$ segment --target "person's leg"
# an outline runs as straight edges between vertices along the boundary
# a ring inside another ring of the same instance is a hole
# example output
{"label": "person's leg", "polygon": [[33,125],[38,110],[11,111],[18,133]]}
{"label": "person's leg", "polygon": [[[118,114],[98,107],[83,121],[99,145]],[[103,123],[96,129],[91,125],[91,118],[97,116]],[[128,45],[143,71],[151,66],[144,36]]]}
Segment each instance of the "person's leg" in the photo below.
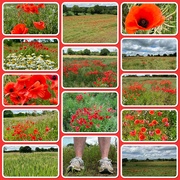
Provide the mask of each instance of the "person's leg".
{"label": "person's leg", "polygon": [[107,158],[108,158],[109,151],[110,147],[110,143],[111,137],[98,137],[99,147],[100,145],[101,157],[102,159]]}
{"label": "person's leg", "polygon": [[84,160],[83,162],[82,157],[85,145],[86,139],[86,137],[74,137],[74,146],[75,154],[75,158],[71,159],[70,164],[67,169],[67,171],[74,171],[72,170],[80,171],[84,169]]}
{"label": "person's leg", "polygon": [[82,158],[84,147],[85,147],[86,137],[74,137],[74,148],[76,157],[81,158]]}
{"label": "person's leg", "polygon": [[101,160],[99,161],[100,163],[99,172],[102,173],[113,173],[113,168],[111,162],[111,161],[108,157],[110,147],[110,143],[111,137],[98,137],[99,144],[100,148],[101,156]]}

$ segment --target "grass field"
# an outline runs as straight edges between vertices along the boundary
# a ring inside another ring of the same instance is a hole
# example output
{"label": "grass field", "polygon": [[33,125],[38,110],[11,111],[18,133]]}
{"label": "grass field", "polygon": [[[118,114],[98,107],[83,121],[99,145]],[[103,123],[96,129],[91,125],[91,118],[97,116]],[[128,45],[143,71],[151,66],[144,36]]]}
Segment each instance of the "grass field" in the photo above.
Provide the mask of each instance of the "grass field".
{"label": "grass field", "polygon": [[30,42],[25,42],[23,43],[12,43],[11,47],[4,44],[4,57],[3,66],[5,70],[57,70],[59,62],[58,61],[58,43],[50,43]]}
{"label": "grass field", "polygon": [[92,15],[72,16],[64,16],[63,19],[63,42],[66,43],[116,43],[117,39],[117,17],[118,16],[114,15],[100,14],[102,15]]}
{"label": "grass field", "polygon": [[123,70],[175,70],[177,68],[176,61],[177,58],[175,57],[123,57],[122,60],[122,66]]}
{"label": "grass field", "polygon": [[9,177],[13,177],[20,176],[18,177],[25,176],[31,176],[29,177],[36,176],[47,176],[54,177],[58,176],[58,169],[59,171],[58,164],[58,153],[56,152],[42,152],[40,153],[4,153],[4,170],[3,172],[4,176]]}
{"label": "grass field", "polygon": [[98,145],[91,145],[93,146],[85,147],[84,152],[84,154],[82,158],[84,161],[85,168],[83,171],[79,172],[67,172],[67,168],[69,165],[70,160],[75,157],[74,149],[72,146],[66,147],[63,148],[63,175],[66,176],[104,176],[108,177],[117,176],[117,150],[115,146],[113,145],[111,145],[109,153],[109,158],[110,160],[111,158],[114,171],[113,174],[102,174],[98,172],[98,160],[100,160],[101,159],[99,147]]}
{"label": "grass field", "polygon": [[105,56],[107,57],[101,56],[64,56],[63,61],[63,86],[66,87],[116,87],[117,85],[117,57],[115,56]]}
{"label": "grass field", "polygon": [[58,113],[55,111],[53,114],[52,112],[50,113],[45,115],[35,116],[21,117],[5,118],[3,119],[4,125],[4,140],[9,141],[57,141],[58,139]]}
{"label": "grass field", "polygon": [[177,101],[176,98],[176,78],[174,77],[131,77],[123,76],[122,81],[122,103],[125,105],[175,105]]}
{"label": "grass field", "polygon": [[122,175],[126,177],[127,176],[132,176],[130,177],[137,176],[172,176],[172,177],[176,176],[176,161],[152,161],[148,162],[128,162],[123,166],[122,167]]}

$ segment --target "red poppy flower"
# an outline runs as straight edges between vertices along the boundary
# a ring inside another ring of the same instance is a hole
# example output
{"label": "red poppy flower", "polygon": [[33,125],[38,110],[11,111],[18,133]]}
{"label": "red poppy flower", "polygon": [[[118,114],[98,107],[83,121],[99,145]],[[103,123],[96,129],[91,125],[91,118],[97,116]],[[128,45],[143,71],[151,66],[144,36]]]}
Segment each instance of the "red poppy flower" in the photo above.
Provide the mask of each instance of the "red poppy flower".
{"label": "red poppy flower", "polygon": [[39,4],[38,3],[38,8],[45,8],[45,4],[41,4],[43,3]]}
{"label": "red poppy flower", "polygon": [[13,82],[9,82],[5,85],[4,90],[5,95],[8,94],[12,93],[16,91],[15,87],[15,83]]}
{"label": "red poppy flower", "polygon": [[168,122],[168,118],[166,117],[162,119],[162,121],[163,123]]}
{"label": "red poppy flower", "polygon": [[38,22],[33,22],[33,23],[35,27],[36,28],[40,30],[43,30],[45,27],[45,23],[42,21]]}
{"label": "red poppy flower", "polygon": [[144,4],[140,6],[133,6],[130,10],[127,16],[126,15],[125,25],[126,31],[128,34],[132,34],[136,32],[138,30],[148,30],[156,27],[159,26],[164,23],[165,19],[165,17],[163,16],[160,8],[154,4]]}
{"label": "red poppy flower", "polygon": [[155,133],[158,135],[160,135],[162,133],[160,129],[156,128],[158,129],[155,129]]}
{"label": "red poppy flower", "polygon": [[154,115],[154,110],[150,110],[149,113],[149,114]]}
{"label": "red poppy flower", "polygon": [[151,120],[153,121],[151,122],[153,125],[157,125],[159,123],[155,120]]}
{"label": "red poppy flower", "polygon": [[146,136],[143,134],[139,134],[139,141],[141,141],[145,140]]}
{"label": "red poppy flower", "polygon": [[14,26],[13,31],[12,29],[11,34],[27,34],[28,33],[28,29],[25,24],[16,24],[18,25]]}
{"label": "red poppy flower", "polygon": [[131,137],[132,136],[135,136],[136,134],[136,130],[134,130],[130,132]]}
{"label": "red poppy flower", "polygon": [[143,133],[145,133],[147,129],[144,127],[142,127],[140,131]]}
{"label": "red poppy flower", "polygon": [[164,112],[158,112],[158,116],[161,116],[163,113]]}

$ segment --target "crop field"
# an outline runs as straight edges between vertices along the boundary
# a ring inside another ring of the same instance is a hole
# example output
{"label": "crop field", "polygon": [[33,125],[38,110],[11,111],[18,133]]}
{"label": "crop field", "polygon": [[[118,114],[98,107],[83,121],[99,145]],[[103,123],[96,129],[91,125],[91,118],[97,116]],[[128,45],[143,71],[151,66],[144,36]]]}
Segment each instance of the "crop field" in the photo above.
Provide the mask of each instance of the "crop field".
{"label": "crop field", "polygon": [[67,168],[69,165],[70,160],[75,157],[74,149],[72,146],[68,146],[63,148],[63,175],[67,177],[70,176],[91,176],[97,176],[112,177],[117,176],[117,148],[113,145],[110,146],[109,157],[112,161],[113,168],[114,170],[113,174],[103,174],[98,172],[98,167],[99,165],[98,160],[102,159],[101,158],[99,147],[98,145],[91,145],[88,147],[86,146],[84,150],[84,154],[82,158],[84,161],[85,170],[78,172],[67,172]]}
{"label": "crop field", "polygon": [[45,152],[41,153],[37,152],[39,153],[4,153],[4,163],[3,167],[4,171],[3,172],[4,176],[9,177],[14,177],[18,176],[20,177],[25,176],[29,177],[36,176],[47,176],[54,177],[58,176],[58,153],[56,152]]}
{"label": "crop field", "polygon": [[147,161],[145,162],[129,162],[125,163],[123,167],[122,168],[122,175],[126,177],[127,176],[132,176],[130,177],[137,176],[172,176],[172,177],[176,176],[176,161],[151,161],[147,162]]}
{"label": "crop field", "polygon": [[130,77],[124,76],[122,79],[122,103],[125,105],[176,105],[177,100],[176,97],[177,90],[176,89],[176,78],[174,77]]}
{"label": "crop field", "polygon": [[5,4],[3,7],[3,17],[4,23],[3,21],[4,34],[57,34],[58,32],[58,5],[56,4],[24,4],[21,3],[17,4]]}
{"label": "crop field", "polygon": [[126,110],[122,112],[122,139],[125,141],[175,141],[177,138],[177,131],[176,133],[177,125],[177,115],[176,111],[172,110]]}
{"label": "crop field", "polygon": [[4,140],[9,141],[57,141],[58,139],[58,113],[55,111],[49,113],[44,115],[34,116],[22,117],[18,117],[4,118]]}
{"label": "crop field", "polygon": [[102,14],[101,15],[96,14],[94,15],[71,16],[64,16],[63,19],[63,42],[66,43],[116,43],[117,39],[117,17],[116,15],[112,15]]}
{"label": "crop field", "polygon": [[99,58],[96,56],[90,56],[86,58],[80,56],[75,58],[66,56],[63,60],[63,86],[66,87],[116,87],[117,85],[117,57],[113,57],[109,56],[104,58],[105,57],[100,56]]}
{"label": "crop field", "polygon": [[116,132],[117,130],[117,94],[115,93],[64,93],[63,96],[63,130],[66,132]]}
{"label": "crop field", "polygon": [[175,70],[177,67],[176,57],[123,57],[122,60],[122,68],[125,70]]}
{"label": "crop field", "polygon": [[[57,70],[58,66],[58,43],[45,43],[41,42],[35,41],[28,42],[27,40],[24,42],[20,43],[16,43],[14,42],[8,46],[4,42],[4,57],[3,66],[5,70]],[[7,41],[9,40],[5,41],[7,44],[11,42]]]}

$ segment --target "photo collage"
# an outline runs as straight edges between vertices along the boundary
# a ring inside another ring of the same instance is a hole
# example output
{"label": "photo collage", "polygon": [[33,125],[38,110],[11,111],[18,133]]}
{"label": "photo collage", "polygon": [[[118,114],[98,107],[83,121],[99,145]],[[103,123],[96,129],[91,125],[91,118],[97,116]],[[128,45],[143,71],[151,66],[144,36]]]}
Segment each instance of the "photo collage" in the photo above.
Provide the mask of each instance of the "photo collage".
{"label": "photo collage", "polygon": [[178,179],[178,75],[178,1],[170,2],[145,2],[141,0],[137,2],[109,1],[85,1],[69,2],[65,1],[43,2],[26,1],[20,2],[1,2],[2,22],[1,42],[2,54],[1,68],[2,88],[2,100],[0,105],[2,114],[1,152],[1,162],[0,179],[44,178],[48,179],[97,178],[116,179],[169,178]]}

